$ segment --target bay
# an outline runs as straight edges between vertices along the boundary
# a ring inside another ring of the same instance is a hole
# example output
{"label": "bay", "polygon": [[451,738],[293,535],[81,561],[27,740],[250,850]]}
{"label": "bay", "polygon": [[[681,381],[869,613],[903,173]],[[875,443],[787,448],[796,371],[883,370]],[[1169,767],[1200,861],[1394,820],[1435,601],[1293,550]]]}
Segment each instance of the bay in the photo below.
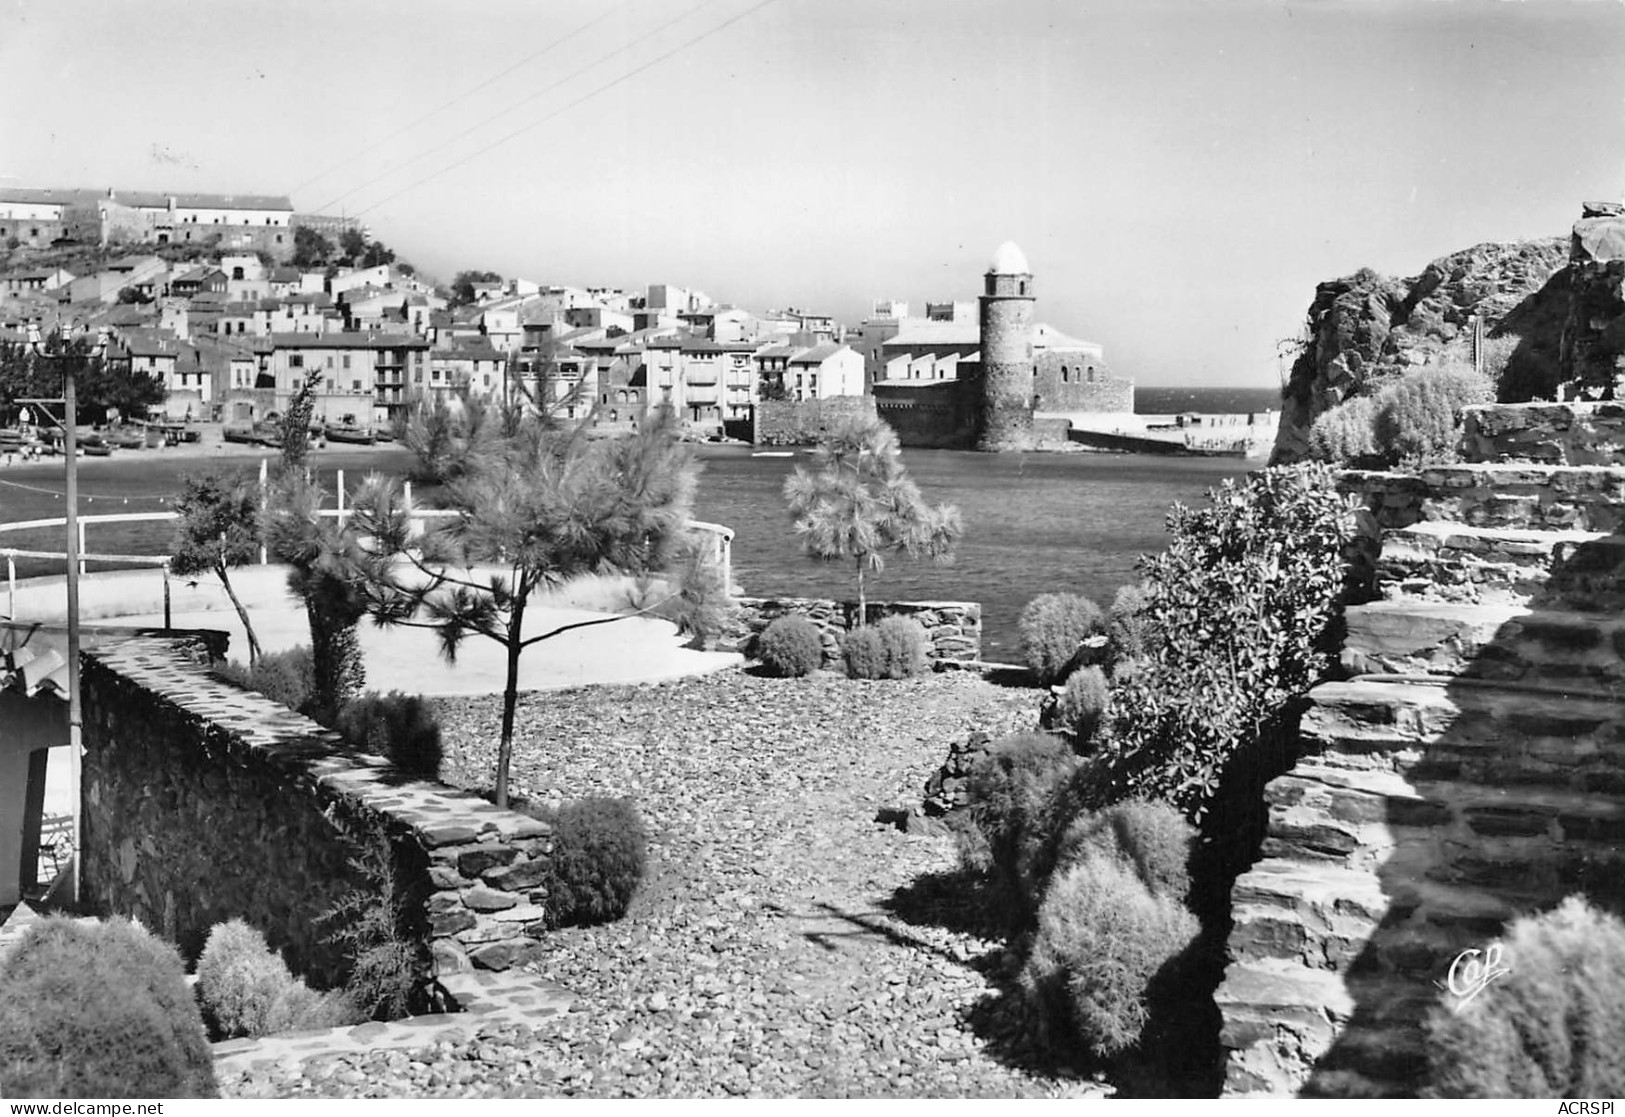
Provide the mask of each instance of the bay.
{"label": "bay", "polygon": [[[961,510],[966,532],[951,566],[894,557],[867,582],[870,599],[978,601],[984,609],[984,658],[1010,662],[1018,657],[1017,619],[1023,606],[1040,592],[1077,592],[1107,606],[1118,587],[1134,580],[1137,557],[1164,549],[1166,512],[1174,502],[1201,503],[1207,490],[1250,467],[1240,460],[1076,453],[996,455],[908,449],[903,460],[929,501],[955,503]],[[854,566],[808,559],[792,532],[782,495],[783,480],[809,455],[765,456],[750,447],[706,446],[699,451],[703,464],[695,517],[734,529],[733,580],[752,596],[855,596]],[[128,452],[80,462],[81,515],[167,511],[185,475],[224,466],[257,472],[258,457],[182,458],[158,450]],[[63,465],[58,460],[0,469],[0,522],[63,516]],[[370,470],[405,472],[411,459],[402,449],[329,450],[312,455],[319,480],[331,490],[341,469],[348,490]],[[164,554],[173,529],[167,523],[91,525],[86,538],[91,552]],[[0,535],[0,547],[61,551],[62,528]],[[61,562],[18,559],[18,577],[61,572]]]}

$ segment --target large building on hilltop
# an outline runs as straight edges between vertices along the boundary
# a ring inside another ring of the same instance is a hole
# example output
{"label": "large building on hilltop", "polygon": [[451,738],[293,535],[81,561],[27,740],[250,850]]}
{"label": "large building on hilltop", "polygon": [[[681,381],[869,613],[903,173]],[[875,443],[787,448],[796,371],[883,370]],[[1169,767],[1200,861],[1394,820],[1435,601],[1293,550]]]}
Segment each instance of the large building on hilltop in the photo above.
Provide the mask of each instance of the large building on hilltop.
{"label": "large building on hilltop", "polygon": [[877,414],[896,429],[904,446],[976,449],[995,451],[1028,449],[1034,444],[1034,415],[1133,410],[1133,381],[1110,373],[1100,345],[1072,338],[1034,319],[1036,296],[1032,273],[1022,249],[1008,241],[997,250],[986,274],[974,321],[965,312],[892,320],[863,343],[874,378],[872,386]]}
{"label": "large building on hilltop", "polygon": [[25,188],[0,186],[0,244],[44,248],[63,241],[104,246],[117,243],[158,245],[167,244],[210,246],[222,251],[259,251],[283,260],[293,252],[295,229],[305,224],[333,236],[349,228],[363,229],[354,219],[294,214],[291,202],[286,196],[206,193],[186,193],[68,188]]}

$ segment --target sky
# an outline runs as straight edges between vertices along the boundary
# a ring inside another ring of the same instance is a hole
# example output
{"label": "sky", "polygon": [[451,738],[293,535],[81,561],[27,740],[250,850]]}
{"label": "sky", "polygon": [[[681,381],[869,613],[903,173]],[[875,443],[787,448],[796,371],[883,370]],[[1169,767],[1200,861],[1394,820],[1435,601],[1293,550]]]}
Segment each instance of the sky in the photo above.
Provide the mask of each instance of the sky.
{"label": "sky", "polygon": [[579,287],[678,284],[754,310],[795,306],[857,324],[876,300],[971,300],[999,243],[1015,240],[1033,268],[1040,321],[1104,346],[1108,365],[1146,385],[1275,387],[1284,374],[1277,343],[1299,333],[1317,282],[1367,267],[1408,277],[1438,256],[1483,242],[1565,235],[1587,199],[1625,199],[1625,4],[1615,0],[483,0],[0,0],[0,185],[287,194],[297,211],[353,214],[403,257],[444,281],[465,267]]}

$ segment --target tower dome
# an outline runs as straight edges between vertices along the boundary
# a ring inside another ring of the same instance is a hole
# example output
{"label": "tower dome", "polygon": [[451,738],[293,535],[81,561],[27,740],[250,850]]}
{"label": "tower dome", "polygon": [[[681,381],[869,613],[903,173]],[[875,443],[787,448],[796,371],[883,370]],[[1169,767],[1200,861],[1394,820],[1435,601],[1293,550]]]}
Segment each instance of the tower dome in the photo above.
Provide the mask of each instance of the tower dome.
{"label": "tower dome", "polygon": [[1026,256],[1013,241],[1005,241],[996,251],[988,269],[989,274],[1032,274]]}

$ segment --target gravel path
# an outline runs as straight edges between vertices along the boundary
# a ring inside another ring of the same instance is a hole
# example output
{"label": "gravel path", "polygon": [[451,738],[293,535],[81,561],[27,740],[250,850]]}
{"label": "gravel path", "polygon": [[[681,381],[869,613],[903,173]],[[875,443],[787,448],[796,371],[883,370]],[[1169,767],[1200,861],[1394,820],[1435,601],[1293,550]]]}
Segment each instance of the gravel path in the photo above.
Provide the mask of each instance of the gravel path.
{"label": "gravel path", "polygon": [[[1067,1068],[1031,1069],[999,1021],[996,983],[1012,964],[956,872],[952,839],[876,824],[880,807],[916,804],[950,742],[977,728],[999,733],[1032,726],[1037,693],[994,686],[973,673],[948,673],[917,680],[859,683],[832,676],[780,681],[733,671],[674,683],[539,694],[521,700],[513,773],[514,793],[544,800],[606,795],[634,797],[652,832],[650,874],[626,919],[612,925],[555,932],[537,969],[579,995],[571,1014],[531,1029],[494,1029],[464,1044],[323,1061],[302,1073],[224,1086],[239,1096],[524,1096],[663,1097],[721,1096],[1080,1097],[1107,1092],[1099,1083]],[[449,780],[473,787],[489,783],[501,704],[499,698],[444,700]]]}

